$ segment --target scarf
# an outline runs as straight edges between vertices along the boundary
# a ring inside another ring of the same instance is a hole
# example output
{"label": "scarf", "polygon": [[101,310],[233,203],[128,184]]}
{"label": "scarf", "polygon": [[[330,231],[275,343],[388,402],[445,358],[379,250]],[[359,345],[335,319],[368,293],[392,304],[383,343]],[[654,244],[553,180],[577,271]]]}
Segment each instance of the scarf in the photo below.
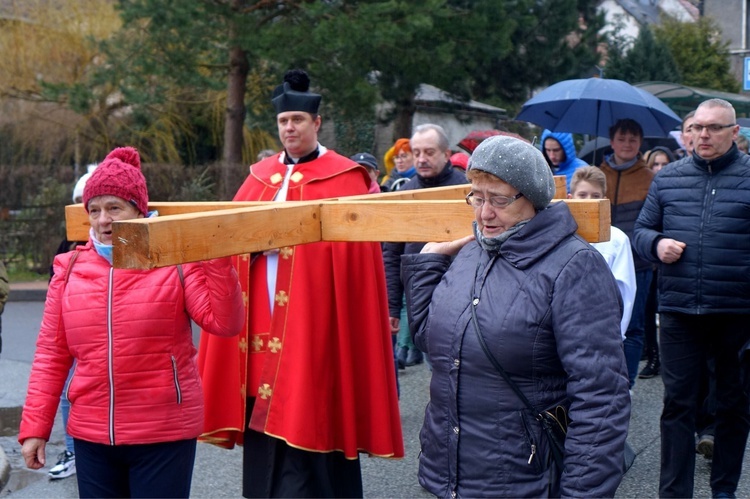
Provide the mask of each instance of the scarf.
{"label": "scarf", "polygon": [[614,152],[612,154],[605,156],[605,160],[610,167],[616,171],[623,171],[633,166],[639,159],[639,155],[636,155],[636,157],[629,161],[618,165],[614,163]]}
{"label": "scarf", "polygon": [[498,253],[503,243],[513,235],[520,231],[531,219],[527,219],[519,222],[509,229],[497,236],[492,238],[489,238],[483,235],[479,229],[476,221],[473,222],[473,229],[475,237],[479,245],[486,251],[490,253]]}

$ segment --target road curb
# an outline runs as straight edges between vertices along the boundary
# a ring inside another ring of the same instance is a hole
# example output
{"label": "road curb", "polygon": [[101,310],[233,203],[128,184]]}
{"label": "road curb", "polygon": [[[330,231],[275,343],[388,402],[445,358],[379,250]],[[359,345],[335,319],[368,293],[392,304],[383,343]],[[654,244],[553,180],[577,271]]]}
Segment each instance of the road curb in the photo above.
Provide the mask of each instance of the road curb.
{"label": "road curb", "polygon": [[47,289],[15,289],[11,288],[11,291],[8,296],[8,302],[18,302],[39,301],[44,302],[46,298]]}

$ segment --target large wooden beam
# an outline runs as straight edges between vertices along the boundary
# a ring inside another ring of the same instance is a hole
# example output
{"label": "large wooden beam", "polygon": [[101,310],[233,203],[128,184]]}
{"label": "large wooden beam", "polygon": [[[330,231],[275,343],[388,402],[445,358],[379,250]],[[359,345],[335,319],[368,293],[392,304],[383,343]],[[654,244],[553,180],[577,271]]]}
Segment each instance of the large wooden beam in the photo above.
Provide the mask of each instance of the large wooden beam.
{"label": "large wooden beam", "polygon": [[[181,214],[204,212],[219,210],[235,209],[245,207],[264,206],[268,203],[260,202],[155,202],[149,204],[149,211],[157,210],[160,216],[167,216]],[[66,236],[69,241],[88,241],[89,235],[90,223],[86,212],[82,204],[74,204],[65,206],[66,230]]]}
{"label": "large wooden beam", "polygon": [[557,175],[553,177],[555,182],[555,192],[554,199],[567,199],[567,183],[566,176],[562,175],[563,176],[557,176]]}
{"label": "large wooden beam", "polygon": [[[414,200],[461,200],[467,195],[470,189],[470,184],[442,187],[355,196],[328,199],[365,200],[401,201]],[[160,216],[167,216],[179,214],[204,212],[218,210],[235,209],[241,207],[265,206],[271,204],[267,202],[155,202],[149,203],[149,210],[157,210]],[[88,217],[82,204],[66,205],[66,225],[67,239],[71,241],[84,241],[88,239],[90,225]],[[566,189],[565,176],[554,176],[556,188],[555,199],[564,199],[566,195]]]}
{"label": "large wooden beam", "polygon": [[[473,211],[462,201],[341,201],[279,203],[267,206],[178,215],[116,222],[113,229],[115,267],[145,269],[319,241],[402,241],[406,242],[435,241],[448,241],[471,234],[471,223],[474,218]],[[610,216],[608,200],[566,201],[579,225],[579,233],[590,242],[609,240]]]}
{"label": "large wooden beam", "polygon": [[319,203],[276,203],[272,206],[253,207],[219,211],[130,220],[113,224],[113,262],[115,267],[147,269],[259,251],[286,246],[321,241],[321,231]]}
{"label": "large wooden beam", "polygon": [[[320,207],[322,230],[322,241],[397,241],[402,242],[449,241],[472,234],[472,223],[475,219],[474,210],[463,201],[428,201],[414,202],[364,201],[352,202],[322,203]],[[589,242],[609,241],[610,235],[610,206],[609,200],[564,200],[579,226],[578,234]]]}
{"label": "large wooden beam", "polygon": [[[374,200],[372,199],[392,200],[453,200],[462,199],[469,193],[470,187],[467,183],[466,185],[453,186],[375,194],[327,199],[331,201],[338,199],[354,200],[361,199]],[[160,217],[174,215],[232,209],[243,207],[274,206],[275,202],[155,202],[149,203],[149,210],[158,212]],[[82,204],[66,205],[66,225],[67,239],[71,241],[88,241],[90,224],[87,214]]]}

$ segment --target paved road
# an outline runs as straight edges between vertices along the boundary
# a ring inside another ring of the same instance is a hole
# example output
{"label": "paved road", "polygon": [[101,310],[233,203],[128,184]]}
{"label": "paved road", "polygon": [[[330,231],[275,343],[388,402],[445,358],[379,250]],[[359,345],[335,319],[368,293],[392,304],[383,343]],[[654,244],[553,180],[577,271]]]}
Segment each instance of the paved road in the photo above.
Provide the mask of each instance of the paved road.
{"label": "paved road", "polygon": [[[431,497],[417,483],[418,434],[428,395],[429,370],[422,364],[401,372],[401,412],[407,456],[402,460],[388,460],[373,458],[363,458],[362,463],[365,497]],[[657,497],[658,484],[659,442],[658,420],[661,407],[662,380],[658,377],[650,380],[639,380],[635,387],[629,441],[638,454],[635,464],[626,475],[617,493],[617,497]],[[43,306],[41,302],[9,302],[3,317],[3,353],[0,359],[0,407],[7,407],[15,401],[22,402]],[[231,452],[200,443],[198,449],[192,488],[192,497],[240,497],[241,452],[236,449]],[[21,466],[19,447],[14,437],[0,437],[0,443],[14,466],[13,478],[9,486],[0,496],[77,498],[77,487],[73,478],[50,483],[44,473],[24,471]],[[695,497],[710,498],[708,462],[697,457]],[[49,445],[49,461],[53,463],[55,457],[63,448],[63,433],[57,423]],[[750,497],[750,480],[747,472],[741,482],[737,497]],[[746,452],[745,470],[750,470],[747,465],[748,459]]]}

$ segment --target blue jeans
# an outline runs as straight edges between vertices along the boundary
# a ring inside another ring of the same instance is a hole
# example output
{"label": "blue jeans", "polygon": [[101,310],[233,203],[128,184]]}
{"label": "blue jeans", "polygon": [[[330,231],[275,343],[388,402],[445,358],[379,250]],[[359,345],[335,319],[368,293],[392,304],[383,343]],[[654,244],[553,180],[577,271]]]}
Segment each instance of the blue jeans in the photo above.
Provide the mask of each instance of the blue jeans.
{"label": "blue jeans", "polygon": [[402,297],[402,305],[400,317],[398,339],[397,344],[397,348],[406,348],[410,350],[415,348],[412,340],[410,328],[409,329],[407,310],[405,296]]}
{"label": "blue jeans", "polygon": [[750,337],[750,315],[734,315],[726,314],[696,315],[662,312],[660,316],[660,350],[662,365],[662,377],[665,389],[663,410],[661,418],[661,450],[660,497],[692,497],[694,489],[696,409],[700,402],[697,388],[708,358],[715,360],[716,389],[715,441],[710,481],[713,495],[721,492],[731,494],[735,493],[741,473],[745,446],[750,428],[750,409],[746,383],[741,376],[739,352]]}
{"label": "blue jeans", "polygon": [[63,426],[65,437],[66,450],[69,452],[74,453],[74,443],[73,438],[69,435],[67,430],[70,407],[70,403],[67,396],[68,387],[75,369],[75,363],[69,371],[65,384],[60,404]]}
{"label": "blue jeans", "polygon": [[652,279],[653,273],[651,269],[636,271],[636,286],[637,286],[631,318],[626,333],[624,344],[624,352],[628,371],[629,385],[631,389],[634,386],[638,371],[639,364],[643,349],[645,322],[645,311],[650,285]]}

